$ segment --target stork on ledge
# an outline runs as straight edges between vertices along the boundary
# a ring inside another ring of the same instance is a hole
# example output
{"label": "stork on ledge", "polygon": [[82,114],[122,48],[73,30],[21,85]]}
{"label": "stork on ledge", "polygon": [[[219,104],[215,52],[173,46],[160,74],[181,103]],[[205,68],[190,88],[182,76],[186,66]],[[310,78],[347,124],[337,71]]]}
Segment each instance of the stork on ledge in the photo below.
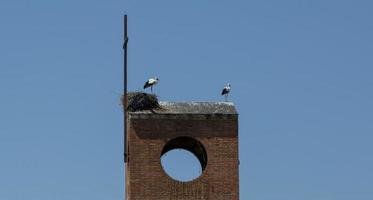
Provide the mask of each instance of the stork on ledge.
{"label": "stork on ledge", "polygon": [[158,77],[154,77],[154,78],[147,79],[149,80],[145,83],[143,88],[145,89],[149,87],[151,88],[151,92],[153,92],[152,90],[153,86],[157,84],[159,80]]}
{"label": "stork on ledge", "polygon": [[224,95],[225,96],[225,100],[227,103],[228,99],[228,95],[231,89],[231,87],[230,83],[227,83],[225,87],[223,89],[221,93],[221,95]]}

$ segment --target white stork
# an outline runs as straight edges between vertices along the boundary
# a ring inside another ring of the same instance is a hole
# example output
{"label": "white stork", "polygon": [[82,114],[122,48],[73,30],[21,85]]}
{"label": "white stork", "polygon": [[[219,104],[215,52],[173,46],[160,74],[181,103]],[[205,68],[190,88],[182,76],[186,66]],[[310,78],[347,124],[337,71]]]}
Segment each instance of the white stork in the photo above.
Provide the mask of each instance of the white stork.
{"label": "white stork", "polygon": [[151,88],[151,93],[152,91],[153,86],[157,84],[159,80],[157,77],[152,78],[148,79],[149,80],[145,83],[143,88],[145,89],[149,87]]}
{"label": "white stork", "polygon": [[231,89],[231,87],[230,83],[227,83],[225,87],[223,89],[221,93],[221,95],[224,95],[225,96],[225,100],[227,103],[228,99],[228,95]]}

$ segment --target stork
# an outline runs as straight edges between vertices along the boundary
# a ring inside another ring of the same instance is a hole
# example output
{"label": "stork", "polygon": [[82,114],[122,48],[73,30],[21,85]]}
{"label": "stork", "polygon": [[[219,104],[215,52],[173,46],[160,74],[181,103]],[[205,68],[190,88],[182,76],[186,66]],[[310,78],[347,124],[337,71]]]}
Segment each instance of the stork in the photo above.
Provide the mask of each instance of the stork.
{"label": "stork", "polygon": [[145,89],[149,87],[151,88],[151,93],[152,91],[153,86],[157,84],[159,80],[157,77],[152,78],[148,79],[149,80],[145,83],[143,88]]}
{"label": "stork", "polygon": [[227,83],[225,87],[223,89],[221,93],[221,95],[224,95],[225,96],[225,100],[227,103],[228,99],[228,95],[231,89],[231,87],[230,83]]}

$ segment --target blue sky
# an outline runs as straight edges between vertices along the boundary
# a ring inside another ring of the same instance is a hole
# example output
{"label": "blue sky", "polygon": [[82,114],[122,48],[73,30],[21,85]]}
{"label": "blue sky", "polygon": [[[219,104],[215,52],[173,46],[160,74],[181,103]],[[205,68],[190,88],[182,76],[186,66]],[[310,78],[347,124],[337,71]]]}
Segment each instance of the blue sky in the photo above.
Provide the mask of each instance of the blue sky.
{"label": "blue sky", "polygon": [[160,76],[160,83],[155,90],[161,100],[180,101],[222,101],[219,91],[227,81],[232,85],[231,99],[236,105],[240,115],[240,199],[267,200],[373,200],[373,123],[372,62],[373,42],[373,2],[367,0],[351,1],[343,0],[193,1],[80,0],[52,1],[41,0],[27,1],[1,0],[0,8],[0,200],[81,200],[122,199],[124,191],[122,149],[123,114],[119,105],[119,97],[122,90],[122,20],[124,12],[129,15],[129,90],[138,90],[148,77]]}

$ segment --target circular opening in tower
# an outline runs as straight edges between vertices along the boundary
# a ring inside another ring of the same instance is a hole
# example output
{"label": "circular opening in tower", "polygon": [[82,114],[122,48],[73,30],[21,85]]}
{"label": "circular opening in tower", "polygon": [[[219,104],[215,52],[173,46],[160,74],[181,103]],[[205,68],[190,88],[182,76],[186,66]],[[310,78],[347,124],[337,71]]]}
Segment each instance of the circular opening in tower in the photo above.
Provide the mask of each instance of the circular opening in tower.
{"label": "circular opening in tower", "polygon": [[201,176],[207,165],[207,156],[206,151],[201,142],[193,138],[189,137],[178,137],[167,142],[162,151],[161,156],[161,163],[164,170],[170,177],[177,181],[186,182],[191,181]]}

